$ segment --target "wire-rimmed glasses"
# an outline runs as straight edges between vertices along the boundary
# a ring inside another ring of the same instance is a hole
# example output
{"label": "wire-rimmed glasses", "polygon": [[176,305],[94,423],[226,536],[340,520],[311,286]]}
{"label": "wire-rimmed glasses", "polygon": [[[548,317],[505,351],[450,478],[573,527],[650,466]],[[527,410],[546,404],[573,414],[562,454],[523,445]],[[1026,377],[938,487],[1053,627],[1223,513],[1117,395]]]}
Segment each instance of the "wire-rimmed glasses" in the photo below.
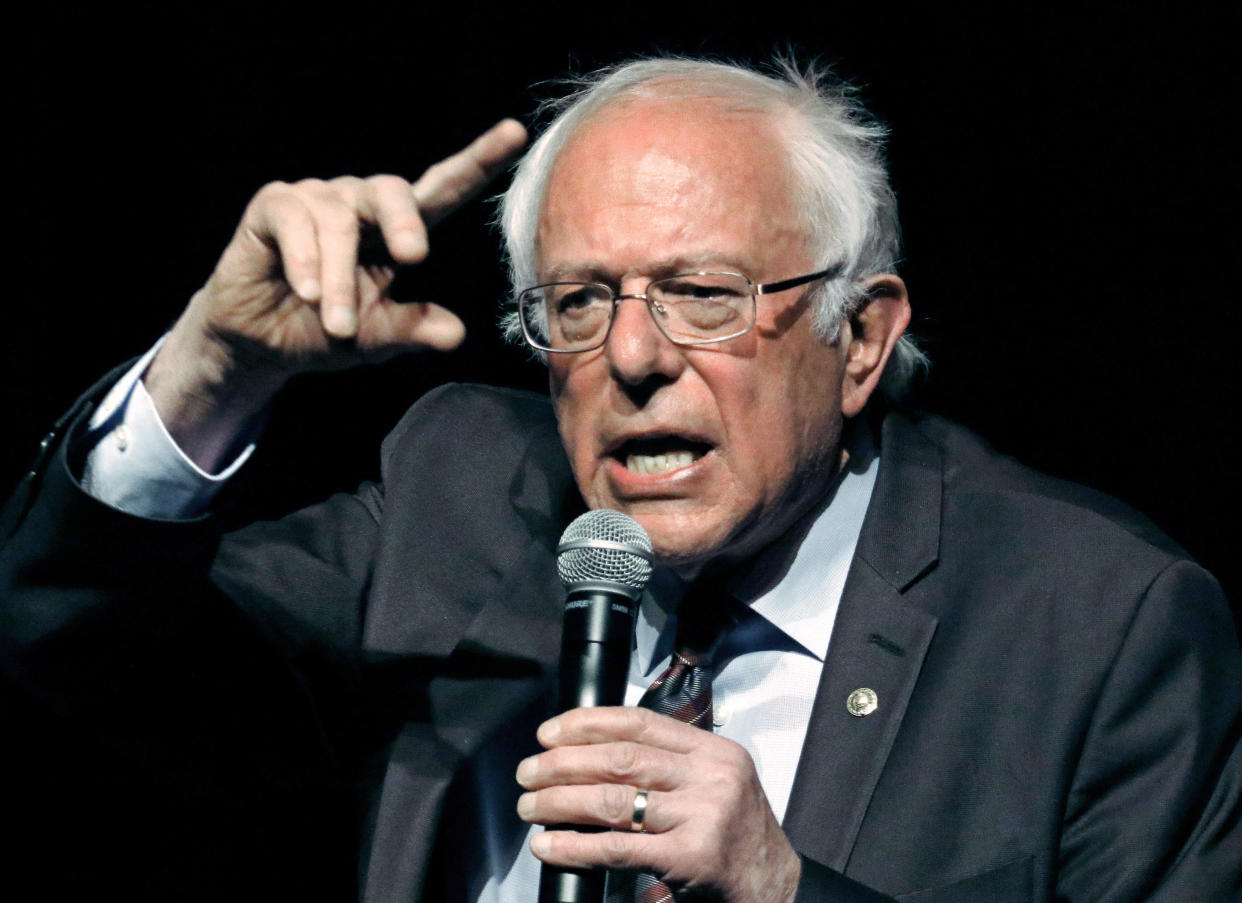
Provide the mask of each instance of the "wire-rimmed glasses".
{"label": "wire-rimmed glasses", "polygon": [[619,294],[606,284],[590,282],[555,282],[521,290],[517,298],[519,317],[525,339],[536,349],[554,353],[577,353],[596,349],[605,345],[620,301],[628,299],[643,300],[660,331],[674,344],[690,346],[721,342],[743,335],[753,327],[756,317],[756,296],[780,292],[817,281],[839,277],[844,267],[840,264],[825,270],[776,282],[757,284],[741,274],[729,272],[700,272],[681,274],[652,281],[643,294]]}

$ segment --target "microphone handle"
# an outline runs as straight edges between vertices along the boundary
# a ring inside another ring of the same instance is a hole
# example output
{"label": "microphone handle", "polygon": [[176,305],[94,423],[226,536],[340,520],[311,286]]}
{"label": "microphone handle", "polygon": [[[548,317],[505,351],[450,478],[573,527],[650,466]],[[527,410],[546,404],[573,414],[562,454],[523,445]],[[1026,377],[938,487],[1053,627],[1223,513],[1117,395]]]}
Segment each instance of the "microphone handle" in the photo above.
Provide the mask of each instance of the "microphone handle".
{"label": "microphone handle", "polygon": [[[625,594],[604,586],[571,590],[566,601],[560,665],[559,698],[560,712],[579,707],[612,706],[624,704],[637,602]],[[545,864],[541,868],[539,903],[603,903],[606,874],[605,870],[564,868]],[[558,825],[554,828],[593,832],[607,829],[591,826]]]}

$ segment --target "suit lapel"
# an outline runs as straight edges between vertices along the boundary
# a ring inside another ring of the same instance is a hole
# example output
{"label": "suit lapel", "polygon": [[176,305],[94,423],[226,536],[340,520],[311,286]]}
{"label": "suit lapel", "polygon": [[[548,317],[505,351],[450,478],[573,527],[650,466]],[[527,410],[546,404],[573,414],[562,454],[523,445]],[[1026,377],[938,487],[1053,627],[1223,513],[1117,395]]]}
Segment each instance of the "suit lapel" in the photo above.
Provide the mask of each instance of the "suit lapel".
{"label": "suit lapel", "polygon": [[[490,599],[472,621],[427,691],[432,723],[406,723],[390,751],[369,853],[365,900],[382,901],[405,899],[469,900],[469,880],[479,873],[483,848],[476,842],[486,827],[477,821],[493,809],[479,805],[475,795],[480,778],[476,756],[488,759],[483,773],[511,775],[522,757],[537,752],[533,727],[551,711],[546,699],[560,636],[559,582],[546,577],[549,550],[533,539],[524,558],[507,572],[500,585],[508,590]],[[450,830],[452,838],[467,838],[449,863],[431,861],[431,855],[441,830]],[[497,810],[516,805],[517,783],[512,783],[513,800],[489,800]],[[525,712],[531,724],[515,731],[513,719]],[[441,812],[452,813],[442,826]]]}
{"label": "suit lapel", "polygon": [[[505,492],[484,502],[497,508],[491,514],[507,525],[502,542],[490,543],[486,530],[427,531],[423,549],[433,544],[449,567],[460,571],[462,559],[472,561],[470,572],[453,579],[422,580],[436,599],[440,617],[415,635],[403,624],[389,625],[389,631],[405,631],[393,642],[407,650],[397,661],[430,660],[439,675],[428,686],[429,721],[406,724],[390,750],[370,840],[364,900],[420,899],[447,794],[481,746],[491,755],[509,756],[515,769],[519,752],[501,729],[550,687],[559,649],[563,591],[555,571],[555,547],[561,527],[582,508],[554,429],[534,435]],[[456,817],[472,824],[475,812],[459,812]],[[521,734],[533,744],[533,730]]]}
{"label": "suit lapel", "polygon": [[559,651],[565,592],[556,572],[555,556],[561,530],[575,516],[585,510],[572,481],[558,435],[553,432],[532,442],[510,490],[509,502],[526,535],[526,548],[500,571],[496,591],[485,594],[473,618],[463,624],[454,644],[457,650],[478,650],[533,662],[550,672],[556,665]]}
{"label": "suit lapel", "polygon": [[[452,864],[430,862],[444,810],[454,814],[448,828],[460,835],[484,836],[476,820],[485,810],[472,802],[477,778],[473,758],[485,754],[491,771],[512,774],[522,756],[537,752],[533,728],[550,710],[550,679],[559,647],[561,610],[559,581],[546,573],[551,553],[539,540],[531,539],[526,555],[505,573],[499,585],[505,590],[492,595],[467,627],[427,691],[431,723],[406,723],[390,750],[370,842],[364,900],[424,899],[429,871],[436,899],[467,901],[466,884],[480,866],[468,856],[482,853],[481,847],[463,847]],[[512,719],[529,709],[534,710],[533,725],[514,731]]]}
{"label": "suit lapel", "polygon": [[[935,616],[906,602],[901,595],[933,568],[938,557],[942,477],[940,452],[903,417],[894,414],[885,419],[880,471],[843,593],[783,827],[797,851],[840,872],[845,869],[871,798],[896,737],[937,623]],[[867,712],[868,693],[874,693],[874,709]]]}

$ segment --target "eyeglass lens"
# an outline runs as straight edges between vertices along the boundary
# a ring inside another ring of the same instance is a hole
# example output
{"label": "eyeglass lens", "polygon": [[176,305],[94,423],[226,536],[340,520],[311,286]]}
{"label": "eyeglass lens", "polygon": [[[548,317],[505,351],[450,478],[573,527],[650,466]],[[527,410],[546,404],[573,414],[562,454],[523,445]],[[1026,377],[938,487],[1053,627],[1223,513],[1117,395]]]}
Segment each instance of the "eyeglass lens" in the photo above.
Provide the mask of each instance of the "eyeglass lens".
{"label": "eyeglass lens", "polygon": [[[745,332],[753,323],[754,305],[751,282],[741,275],[705,273],[676,276],[651,283],[646,292],[648,306],[661,330],[674,341],[692,343],[718,340]],[[537,346],[552,350],[586,350],[604,343],[615,308],[613,291],[606,286],[586,283],[562,283],[540,286],[526,290],[519,298],[519,307],[527,334]]]}

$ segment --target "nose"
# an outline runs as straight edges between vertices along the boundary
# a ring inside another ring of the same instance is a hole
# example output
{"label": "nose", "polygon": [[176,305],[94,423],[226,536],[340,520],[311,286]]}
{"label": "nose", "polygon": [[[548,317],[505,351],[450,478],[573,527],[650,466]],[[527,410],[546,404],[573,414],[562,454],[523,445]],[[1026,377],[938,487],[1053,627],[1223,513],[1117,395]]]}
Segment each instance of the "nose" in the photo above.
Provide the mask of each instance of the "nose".
{"label": "nose", "polygon": [[655,323],[644,294],[620,294],[614,303],[613,321],[605,348],[605,353],[614,379],[625,386],[639,386],[655,382],[666,382],[674,380],[684,365],[684,358],[679,347],[666,337]]}

